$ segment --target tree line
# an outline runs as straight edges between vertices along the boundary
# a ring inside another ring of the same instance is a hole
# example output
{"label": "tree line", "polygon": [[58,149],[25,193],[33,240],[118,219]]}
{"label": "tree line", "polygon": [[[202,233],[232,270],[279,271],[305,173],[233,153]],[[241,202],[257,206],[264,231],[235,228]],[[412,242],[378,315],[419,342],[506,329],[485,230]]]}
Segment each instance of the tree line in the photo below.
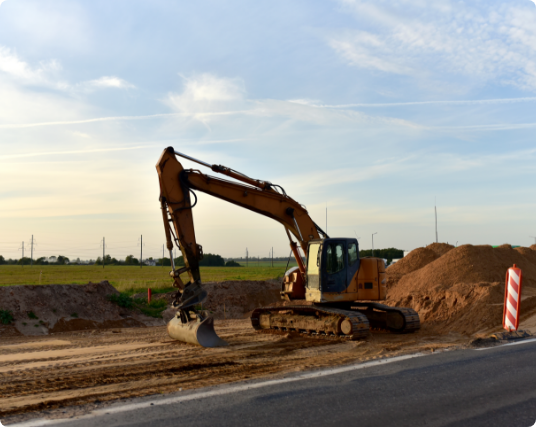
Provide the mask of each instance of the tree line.
{"label": "tree line", "polygon": [[[200,266],[209,267],[221,267],[225,266],[230,267],[241,267],[246,262],[246,258],[236,258],[225,260],[222,256],[215,254],[207,253],[199,263]],[[404,254],[404,250],[393,248],[375,249],[373,255],[371,249],[365,250],[360,250],[359,254],[361,258],[374,256],[374,257],[387,259],[388,263],[391,263],[393,259],[403,258]],[[78,258],[72,261],[66,256],[58,255],[59,256],[41,257],[32,261],[34,265],[55,265],[78,264],[88,264],[82,261]],[[115,265],[136,266],[140,265],[139,259],[130,254],[123,260],[119,260],[107,254],[104,258],[104,265]],[[6,259],[0,254],[0,265],[30,265],[32,262],[30,258],[26,257],[19,259]],[[162,258],[154,259],[151,256],[143,261],[144,265],[171,266],[170,258]],[[184,266],[184,259],[182,255],[174,259],[175,266]],[[90,260],[89,264],[97,265],[103,265],[103,260],[101,256],[94,260]],[[272,258],[264,257],[266,258],[249,258],[250,261],[258,259],[262,261],[271,261]],[[288,257],[274,257],[273,261],[287,261]]]}
{"label": "tree line", "polygon": [[389,248],[385,249],[375,249],[372,255],[372,249],[366,250],[360,250],[359,254],[361,258],[375,256],[373,257],[387,259],[388,263],[391,263],[393,259],[403,258],[404,254],[404,250],[393,248]]}

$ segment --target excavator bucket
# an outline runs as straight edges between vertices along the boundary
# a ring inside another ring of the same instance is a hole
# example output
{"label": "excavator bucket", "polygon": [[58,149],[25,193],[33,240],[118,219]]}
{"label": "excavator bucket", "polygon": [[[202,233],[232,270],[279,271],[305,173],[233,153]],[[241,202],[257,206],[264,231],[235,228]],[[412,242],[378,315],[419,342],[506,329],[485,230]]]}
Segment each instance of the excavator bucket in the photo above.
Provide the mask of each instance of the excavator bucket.
{"label": "excavator bucket", "polygon": [[217,335],[214,329],[214,321],[213,317],[208,317],[204,318],[200,316],[185,323],[178,314],[168,323],[167,328],[169,336],[174,339],[184,342],[200,345],[203,347],[216,347],[227,346],[228,344]]}

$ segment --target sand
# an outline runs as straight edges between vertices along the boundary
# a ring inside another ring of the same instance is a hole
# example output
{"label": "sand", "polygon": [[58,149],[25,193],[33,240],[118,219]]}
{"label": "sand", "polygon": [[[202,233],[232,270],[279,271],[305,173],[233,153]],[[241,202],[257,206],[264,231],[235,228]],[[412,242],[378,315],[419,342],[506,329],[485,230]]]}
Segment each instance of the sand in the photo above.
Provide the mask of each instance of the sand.
{"label": "sand", "polygon": [[536,305],[536,251],[529,248],[512,248],[509,244],[498,247],[464,245],[447,251],[442,255],[425,263],[422,256],[412,257],[413,252],[423,252],[417,249],[407,256],[405,270],[409,273],[401,275],[392,270],[396,265],[387,269],[388,276],[393,275],[388,292],[388,304],[395,306],[408,306],[418,311],[424,329],[439,335],[454,330],[468,335],[482,333],[496,325],[501,325],[503,309],[505,275],[508,268],[515,264],[522,269],[523,279],[523,286],[521,308],[521,321],[533,316]]}

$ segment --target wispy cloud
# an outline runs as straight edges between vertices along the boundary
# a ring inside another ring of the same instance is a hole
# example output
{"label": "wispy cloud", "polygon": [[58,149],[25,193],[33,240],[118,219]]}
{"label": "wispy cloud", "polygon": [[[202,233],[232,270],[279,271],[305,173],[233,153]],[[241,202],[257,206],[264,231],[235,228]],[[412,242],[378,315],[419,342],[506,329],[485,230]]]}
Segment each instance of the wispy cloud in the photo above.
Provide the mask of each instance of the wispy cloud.
{"label": "wispy cloud", "polygon": [[446,0],[439,2],[425,2],[418,0],[408,0],[397,2],[382,0],[343,0],[344,9],[355,16],[357,23],[356,28],[347,28],[331,35],[327,42],[349,65],[389,73],[402,74],[420,79],[441,78],[445,79],[450,75],[461,75],[481,81],[496,81],[502,84],[536,90],[536,41],[535,11],[521,2],[496,2],[462,3]]}
{"label": "wispy cloud", "polygon": [[86,85],[99,88],[115,88],[124,89],[135,88],[135,86],[120,78],[113,76],[104,76],[98,79],[89,81],[85,83]]}
{"label": "wispy cloud", "polygon": [[16,129],[49,126],[54,126],[71,125],[93,123],[99,122],[120,121],[141,120],[145,120],[158,118],[177,117],[183,115],[179,113],[161,113],[163,114],[158,114],[138,116],[119,116],[101,117],[97,118],[76,120],[64,121],[58,121],[18,124],[0,124],[0,129]]}
{"label": "wispy cloud", "polygon": [[8,48],[0,46],[0,72],[7,76],[13,80],[23,84],[30,85],[53,86],[60,89],[65,89],[69,85],[61,80],[53,78],[62,68],[59,62],[53,59],[46,61],[41,61],[38,66],[33,67],[18,56],[15,52]]}
{"label": "wispy cloud", "polygon": [[334,105],[321,104],[317,101],[301,100],[291,100],[288,102],[293,102],[301,104],[309,105],[314,107],[325,108],[341,109],[361,107],[372,108],[415,106],[430,105],[484,105],[507,104],[527,102],[536,102],[536,97],[524,97],[520,98],[506,98],[492,99],[470,100],[442,100],[422,101],[404,102],[382,103],[358,103]]}
{"label": "wispy cloud", "polygon": [[418,129],[419,125],[403,119],[367,115],[363,113],[349,110],[345,111],[322,111],[315,105],[310,105],[306,99],[292,101],[269,99],[249,99],[241,80],[225,78],[206,73],[186,79],[183,93],[170,93],[164,102],[173,109],[187,117],[200,122],[208,127],[211,120],[233,116],[249,116],[269,118],[280,117],[299,122],[307,122],[319,125],[330,125],[336,122],[357,123],[368,126],[380,125],[385,126],[400,126]]}
{"label": "wispy cloud", "polygon": [[60,76],[62,69],[60,62],[55,59],[51,59],[44,61],[40,61],[37,66],[33,66],[24,60],[14,51],[6,47],[0,46],[0,73],[2,73],[13,81],[23,85],[48,87],[63,91],[68,91],[72,92],[83,91],[85,92],[108,88],[123,89],[132,89],[136,87],[127,81],[116,76],[104,76],[96,79],[74,84],[68,82]]}
{"label": "wispy cloud", "polygon": [[49,152],[34,152],[24,153],[5,155],[0,155],[0,160],[19,158],[33,157],[50,156],[70,154],[86,154],[102,152],[110,152],[131,150],[135,150],[149,148],[154,148],[154,145],[140,145],[142,146],[123,147],[105,148],[101,148],[78,150],[59,151]]}

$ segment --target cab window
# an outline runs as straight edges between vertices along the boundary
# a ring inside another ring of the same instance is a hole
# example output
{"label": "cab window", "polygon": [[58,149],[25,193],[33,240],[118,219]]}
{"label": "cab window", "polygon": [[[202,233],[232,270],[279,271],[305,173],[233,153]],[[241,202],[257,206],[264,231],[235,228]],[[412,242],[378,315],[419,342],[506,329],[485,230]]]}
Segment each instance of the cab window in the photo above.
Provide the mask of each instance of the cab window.
{"label": "cab window", "polygon": [[358,259],[357,246],[355,243],[350,243],[348,247],[348,259],[349,265],[353,265],[357,260]]}
{"label": "cab window", "polygon": [[328,243],[326,250],[326,272],[330,274],[336,273],[344,269],[345,265],[344,259],[345,255],[344,247],[343,243]]}

